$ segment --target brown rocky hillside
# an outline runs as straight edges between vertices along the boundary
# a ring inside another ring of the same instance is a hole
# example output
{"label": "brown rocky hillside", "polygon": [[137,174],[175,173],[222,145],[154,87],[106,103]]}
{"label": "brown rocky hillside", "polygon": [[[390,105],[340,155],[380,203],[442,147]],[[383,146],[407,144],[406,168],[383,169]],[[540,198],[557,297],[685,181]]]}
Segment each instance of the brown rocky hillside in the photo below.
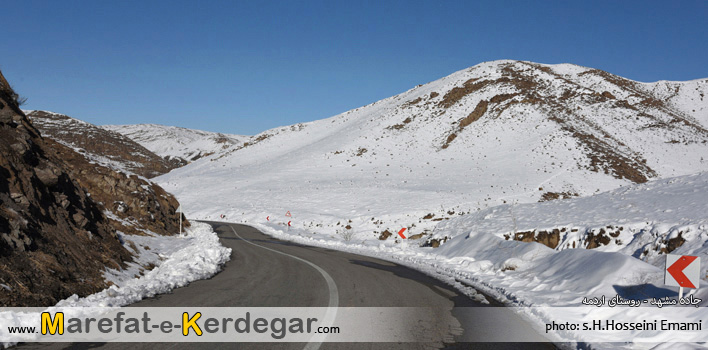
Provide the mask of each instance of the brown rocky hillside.
{"label": "brown rocky hillside", "polygon": [[125,170],[149,178],[161,175],[184,164],[174,160],[171,161],[157,155],[131,139],[119,133],[101,128],[92,124],[61,114],[44,111],[29,111],[27,115],[31,121],[44,136],[48,136],[53,139],[80,152],[93,161],[116,169]]}
{"label": "brown rocky hillside", "polygon": [[[107,287],[102,275],[106,268],[120,268],[133,258],[121,244],[116,230],[135,233],[147,229],[162,234],[176,233],[178,218],[175,213],[178,202],[158,186],[125,174],[94,164],[69,148],[42,136],[19,108],[16,95],[0,71],[0,292],[0,306],[47,306],[74,294],[85,296]],[[128,227],[106,216],[106,210],[113,211],[117,216],[132,224]]]}

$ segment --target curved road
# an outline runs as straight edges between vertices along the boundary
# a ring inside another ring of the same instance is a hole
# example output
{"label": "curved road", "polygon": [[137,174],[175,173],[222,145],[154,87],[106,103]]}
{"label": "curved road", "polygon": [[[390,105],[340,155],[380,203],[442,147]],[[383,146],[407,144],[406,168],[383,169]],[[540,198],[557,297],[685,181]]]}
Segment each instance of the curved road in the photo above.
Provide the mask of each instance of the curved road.
{"label": "curved road", "polygon": [[[330,306],[351,307],[434,307],[441,310],[450,310],[454,307],[489,307],[475,302],[443,283],[418,271],[378,259],[320,248],[299,245],[274,239],[249,226],[218,222],[209,222],[218,234],[223,245],[232,249],[231,259],[218,274],[207,280],[200,280],[162,295],[136,303],[129,307],[205,306],[218,307],[322,307]],[[446,334],[434,347],[444,348],[537,349],[554,349],[555,347],[533,331],[522,319],[510,311],[498,320],[479,320],[467,308],[464,316],[450,312],[440,321],[447,323],[453,318],[458,329],[455,334]],[[389,349],[430,348],[431,343],[331,343],[313,344],[291,343],[175,343],[171,344],[153,343],[142,344],[114,343],[35,343],[21,345],[20,348],[47,349],[140,348],[144,349],[203,348],[207,349],[220,348],[336,349],[345,348]],[[477,335],[497,334],[502,340],[511,329],[518,335],[521,331],[527,339],[533,339],[538,343],[459,343],[460,338],[472,342]],[[455,325],[442,325],[445,330]]]}

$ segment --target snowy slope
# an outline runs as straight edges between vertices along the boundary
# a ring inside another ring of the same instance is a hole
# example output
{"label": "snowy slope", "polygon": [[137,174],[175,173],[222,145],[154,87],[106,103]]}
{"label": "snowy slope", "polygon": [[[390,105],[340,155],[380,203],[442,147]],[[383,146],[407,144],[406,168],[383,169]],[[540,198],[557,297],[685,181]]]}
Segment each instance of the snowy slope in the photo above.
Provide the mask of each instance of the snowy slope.
{"label": "snowy slope", "polygon": [[644,88],[648,90],[660,100],[666,101],[669,108],[673,108],[689,115],[701,122],[703,126],[708,125],[708,95],[708,85],[705,78],[700,80],[696,80],[684,82],[680,82],[662,81],[650,84],[644,84]]}
{"label": "snowy slope", "polygon": [[[467,212],[504,203],[536,202],[546,194],[587,195],[654,178],[683,175],[708,170],[708,133],[698,119],[676,108],[656,107],[652,95],[657,85],[636,83],[606,73],[572,65],[547,66],[523,62],[496,61],[479,65],[382,101],[323,120],[270,130],[223,154],[203,159],[161,178],[161,182],[187,205],[210,199],[212,207],[237,213],[254,211],[264,213],[290,210],[328,217],[330,221],[386,214],[423,216],[430,212]],[[484,113],[460,131],[460,120],[473,116],[479,107]],[[197,217],[216,214],[205,207],[203,212],[191,212]],[[212,198],[213,194],[225,191],[234,195]],[[706,101],[696,107],[705,109]]]}
{"label": "snowy slope", "polygon": [[[330,118],[269,130],[226,152],[201,159],[156,179],[179,198],[189,218],[210,219],[225,214],[229,220],[248,222],[278,237],[393,259],[428,271],[454,283],[471,285],[509,303],[520,305],[578,305],[580,294],[608,295],[624,288],[657,297],[667,289],[657,287],[665,251],[706,255],[706,174],[690,175],[708,171],[708,102],[702,95],[708,88],[708,79],[685,82],[639,83],[593,69],[568,64],[548,65],[515,61],[486,62],[387,99]],[[403,227],[408,238],[403,240],[395,234]],[[586,197],[540,203],[536,202],[567,197]],[[548,316],[534,315],[542,323]],[[525,241],[545,242],[546,246]]]}
{"label": "snowy slope", "polygon": [[126,173],[134,173],[149,178],[166,173],[176,166],[132,140],[119,133],[104,129],[100,127],[62,114],[46,111],[33,111],[29,110],[24,112],[35,126],[39,129],[43,136],[49,137],[83,155],[93,162]]}
{"label": "snowy slope", "polygon": [[226,134],[168,126],[152,124],[139,124],[137,125],[103,125],[103,129],[114,131],[127,136],[158,155],[171,159],[181,159],[185,164],[205,156],[224,152],[242,144],[249,137],[238,135]]}

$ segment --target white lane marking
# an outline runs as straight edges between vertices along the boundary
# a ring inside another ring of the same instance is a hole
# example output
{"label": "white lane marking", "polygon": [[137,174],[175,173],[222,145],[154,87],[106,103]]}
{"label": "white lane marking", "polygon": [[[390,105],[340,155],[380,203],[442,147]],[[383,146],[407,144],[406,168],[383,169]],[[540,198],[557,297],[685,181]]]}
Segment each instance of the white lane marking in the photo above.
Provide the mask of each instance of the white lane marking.
{"label": "white lane marking", "polygon": [[[241,237],[231,225],[229,225],[236,237],[237,237],[247,243],[273,252],[287,256],[307,264],[319,272],[323,277],[328,285],[329,293],[329,298],[328,309],[322,322],[326,325],[331,326],[336,316],[338,304],[338,290],[336,284],[330,275],[324,270],[317,265],[311,262],[301,258],[254,243]],[[318,350],[322,342],[327,335],[325,334],[315,334],[311,339],[304,349],[309,350]]]}

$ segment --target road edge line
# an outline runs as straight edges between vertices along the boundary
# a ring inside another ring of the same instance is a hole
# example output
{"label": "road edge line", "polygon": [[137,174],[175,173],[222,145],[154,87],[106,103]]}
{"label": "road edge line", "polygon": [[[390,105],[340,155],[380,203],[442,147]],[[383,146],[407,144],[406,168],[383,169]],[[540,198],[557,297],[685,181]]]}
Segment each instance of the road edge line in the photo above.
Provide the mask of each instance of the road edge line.
{"label": "road edge line", "polygon": [[[317,265],[309,261],[296,256],[272,249],[249,241],[239,235],[230,223],[229,226],[235,235],[237,237],[247,243],[279,254],[284,255],[305,263],[312,267],[320,273],[326,281],[329,291],[329,299],[327,311],[323,320],[324,324],[332,325],[336,317],[339,300],[338,293],[338,289],[335,282],[329,274],[323,269]],[[321,345],[322,341],[326,338],[326,334],[315,334],[304,349],[307,350],[317,350]]]}

